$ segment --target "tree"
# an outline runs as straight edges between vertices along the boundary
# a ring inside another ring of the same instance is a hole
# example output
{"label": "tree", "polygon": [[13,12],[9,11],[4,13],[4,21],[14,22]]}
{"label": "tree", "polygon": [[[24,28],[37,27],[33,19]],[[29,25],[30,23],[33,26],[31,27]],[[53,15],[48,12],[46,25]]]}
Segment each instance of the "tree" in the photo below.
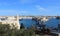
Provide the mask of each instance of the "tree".
{"label": "tree", "polygon": [[20,35],[23,36],[36,36],[35,33],[34,29],[33,28],[29,28],[29,29],[24,30],[22,34]]}
{"label": "tree", "polygon": [[11,26],[7,24],[0,24],[0,36],[35,36],[35,32],[33,28],[32,27],[28,29],[23,28],[18,30],[18,29],[14,27],[14,29],[9,28],[11,27]]}
{"label": "tree", "polygon": [[0,34],[1,36],[6,35],[4,36],[8,35],[9,29],[10,31],[10,27],[7,23],[7,25],[5,24],[0,24]]}

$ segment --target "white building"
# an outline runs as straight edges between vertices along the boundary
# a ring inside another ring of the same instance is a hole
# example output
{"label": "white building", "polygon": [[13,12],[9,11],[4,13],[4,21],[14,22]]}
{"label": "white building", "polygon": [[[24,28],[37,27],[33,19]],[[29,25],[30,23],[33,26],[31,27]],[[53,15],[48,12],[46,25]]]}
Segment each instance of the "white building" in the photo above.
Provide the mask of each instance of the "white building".
{"label": "white building", "polygon": [[[0,23],[5,24],[9,24],[11,26],[11,30],[12,28],[17,27],[15,28],[20,29],[19,18],[18,14],[15,18],[15,16],[8,16],[2,17],[1,15],[0,19]],[[15,27],[13,27],[13,26],[14,26]]]}

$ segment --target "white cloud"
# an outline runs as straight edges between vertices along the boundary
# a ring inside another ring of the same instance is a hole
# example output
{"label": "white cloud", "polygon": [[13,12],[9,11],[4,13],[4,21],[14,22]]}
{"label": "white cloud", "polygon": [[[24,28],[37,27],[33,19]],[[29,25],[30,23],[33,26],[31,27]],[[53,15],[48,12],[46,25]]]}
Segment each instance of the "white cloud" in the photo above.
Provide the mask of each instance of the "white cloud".
{"label": "white cloud", "polygon": [[39,10],[41,12],[46,12],[47,10],[47,9],[42,7],[38,5],[36,6],[37,10]]}
{"label": "white cloud", "polygon": [[29,11],[21,10],[23,11],[17,10],[0,10],[0,13],[9,13],[20,14],[27,14],[28,12]]}

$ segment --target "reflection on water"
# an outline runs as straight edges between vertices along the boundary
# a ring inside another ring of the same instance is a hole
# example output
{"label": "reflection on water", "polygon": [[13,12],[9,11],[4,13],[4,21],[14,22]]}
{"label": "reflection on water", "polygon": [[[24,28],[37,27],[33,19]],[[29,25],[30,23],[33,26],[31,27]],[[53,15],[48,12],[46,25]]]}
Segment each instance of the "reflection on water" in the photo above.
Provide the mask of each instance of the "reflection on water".
{"label": "reflection on water", "polygon": [[20,25],[22,22],[24,26],[27,27],[31,27],[31,26],[36,24],[36,22],[31,19],[23,19],[21,20],[20,21]]}

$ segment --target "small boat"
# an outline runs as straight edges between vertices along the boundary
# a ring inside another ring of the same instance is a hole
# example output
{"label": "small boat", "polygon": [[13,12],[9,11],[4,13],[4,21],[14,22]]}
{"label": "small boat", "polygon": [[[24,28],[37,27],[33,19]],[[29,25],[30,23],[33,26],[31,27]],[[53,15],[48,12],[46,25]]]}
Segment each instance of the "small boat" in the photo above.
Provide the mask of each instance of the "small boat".
{"label": "small boat", "polygon": [[20,19],[18,20],[20,21],[24,20],[22,19],[24,18]]}

